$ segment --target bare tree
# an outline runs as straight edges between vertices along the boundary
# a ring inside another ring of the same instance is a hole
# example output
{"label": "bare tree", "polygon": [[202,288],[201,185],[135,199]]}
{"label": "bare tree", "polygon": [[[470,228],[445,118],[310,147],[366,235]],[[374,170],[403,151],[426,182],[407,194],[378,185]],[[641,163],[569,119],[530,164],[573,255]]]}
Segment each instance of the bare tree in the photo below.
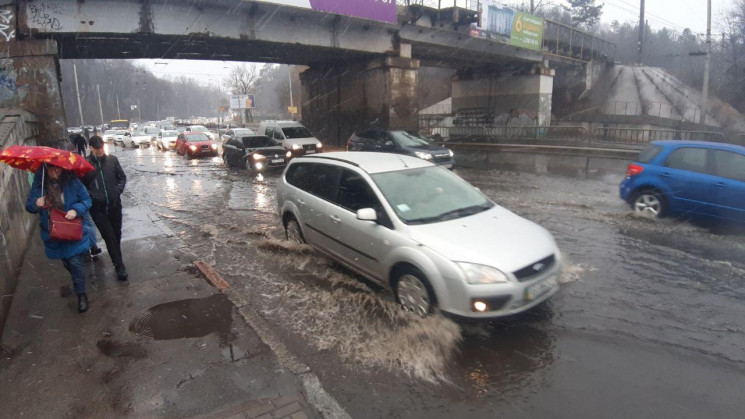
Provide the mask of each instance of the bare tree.
{"label": "bare tree", "polygon": [[[230,73],[223,81],[224,86],[229,90],[231,94],[248,94],[254,91],[257,82],[261,76],[261,70],[255,65],[240,64],[233,67]],[[245,115],[248,121],[253,121],[252,113],[251,109],[245,109]]]}

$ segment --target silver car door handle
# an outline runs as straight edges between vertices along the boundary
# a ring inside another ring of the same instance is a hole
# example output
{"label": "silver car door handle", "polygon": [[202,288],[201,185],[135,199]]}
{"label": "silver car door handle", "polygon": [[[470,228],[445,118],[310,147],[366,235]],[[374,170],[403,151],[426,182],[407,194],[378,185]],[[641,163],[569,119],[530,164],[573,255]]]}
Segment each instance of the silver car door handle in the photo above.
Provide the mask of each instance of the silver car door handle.
{"label": "silver car door handle", "polygon": [[335,223],[341,223],[341,218],[335,215],[330,215],[330,217],[333,221]]}
{"label": "silver car door handle", "polygon": [[305,201],[301,200],[303,199],[298,199],[298,203],[301,205],[305,205]]}

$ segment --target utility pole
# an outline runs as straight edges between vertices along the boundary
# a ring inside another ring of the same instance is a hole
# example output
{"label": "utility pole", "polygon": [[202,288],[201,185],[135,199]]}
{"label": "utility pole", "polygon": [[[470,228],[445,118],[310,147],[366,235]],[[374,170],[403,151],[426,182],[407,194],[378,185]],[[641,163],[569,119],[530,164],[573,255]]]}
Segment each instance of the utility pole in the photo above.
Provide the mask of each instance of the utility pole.
{"label": "utility pole", "polygon": [[99,104],[99,108],[101,123],[101,128],[103,132],[104,123],[104,120],[102,110],[102,104],[100,94],[100,85],[97,84],[97,91]]}
{"label": "utility pole", "polygon": [[534,14],[535,11],[534,0],[531,0],[530,3],[530,13],[533,14]]}
{"label": "utility pole", "polygon": [[289,64],[288,67],[288,74],[289,86],[290,106],[291,108],[294,107],[293,101],[292,82],[292,68]]}
{"label": "utility pole", "polygon": [[643,46],[646,27],[645,16],[645,0],[640,0],[640,15],[639,24],[638,47],[637,64],[641,65],[642,63]]}
{"label": "utility pole", "polygon": [[117,117],[120,121],[121,119],[121,114],[119,104],[118,93],[119,92],[115,93],[116,97],[117,111]]}
{"label": "utility pole", "polygon": [[77,71],[76,67],[76,63],[73,63],[74,74],[76,91],[77,99],[79,110],[79,112],[81,127],[84,125],[80,94],[79,89]]}
{"label": "utility pole", "polygon": [[137,105],[138,112],[138,116],[141,123],[142,120],[141,115],[141,111],[140,98],[138,98],[138,107]]}
{"label": "utility pole", "polygon": [[708,104],[709,74],[710,70],[711,50],[711,0],[707,0],[707,21],[706,44],[706,56],[702,94],[701,113],[699,122],[704,128]]}

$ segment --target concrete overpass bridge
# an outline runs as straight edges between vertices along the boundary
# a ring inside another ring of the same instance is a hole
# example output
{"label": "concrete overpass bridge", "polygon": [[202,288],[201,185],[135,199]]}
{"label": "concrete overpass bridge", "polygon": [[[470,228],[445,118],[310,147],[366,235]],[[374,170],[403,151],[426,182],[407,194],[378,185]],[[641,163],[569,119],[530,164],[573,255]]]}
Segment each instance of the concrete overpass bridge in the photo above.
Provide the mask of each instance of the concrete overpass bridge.
{"label": "concrete overpass bridge", "polygon": [[[459,69],[452,82],[454,112],[461,108],[490,108],[498,113],[517,108],[535,113],[537,125],[550,124],[554,71],[558,65],[581,69],[583,82],[592,83],[592,64],[612,57],[614,45],[553,22],[546,22],[541,48],[530,49],[471,36],[470,24],[477,20],[480,1],[469,1],[470,8],[440,9],[399,4],[391,18],[380,19],[348,15],[286,5],[310,2],[303,0],[258,1],[225,0],[19,0],[0,3],[0,107],[23,107],[39,116],[45,137],[57,139],[65,121],[59,89],[58,59],[112,58],[119,59],[153,58],[223,60],[309,65],[302,76],[304,121],[325,140],[340,141],[354,129],[374,122],[385,126],[416,129],[418,105],[416,93],[420,65]],[[349,0],[362,4],[366,0]]]}

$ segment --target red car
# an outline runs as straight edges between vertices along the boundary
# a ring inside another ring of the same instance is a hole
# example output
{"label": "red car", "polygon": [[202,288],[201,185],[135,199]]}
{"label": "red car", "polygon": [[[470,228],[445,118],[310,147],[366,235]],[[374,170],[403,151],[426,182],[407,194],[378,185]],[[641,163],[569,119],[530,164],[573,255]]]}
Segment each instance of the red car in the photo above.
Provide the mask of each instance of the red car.
{"label": "red car", "polygon": [[178,135],[175,147],[177,154],[183,155],[187,158],[206,156],[214,157],[218,155],[217,147],[217,143],[210,139],[205,133],[199,132],[185,132]]}

